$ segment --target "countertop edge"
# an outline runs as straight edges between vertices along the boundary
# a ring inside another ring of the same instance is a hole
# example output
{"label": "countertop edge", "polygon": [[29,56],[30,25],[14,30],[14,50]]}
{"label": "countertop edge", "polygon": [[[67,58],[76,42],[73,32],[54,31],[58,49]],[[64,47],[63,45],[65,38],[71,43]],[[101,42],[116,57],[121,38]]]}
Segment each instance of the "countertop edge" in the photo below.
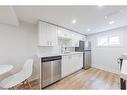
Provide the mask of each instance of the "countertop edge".
{"label": "countertop edge", "polygon": [[84,52],[71,52],[69,53],[62,54],[58,54],[46,55],[37,55],[39,58],[46,57],[58,56],[62,56],[73,55],[78,54],[82,54]]}

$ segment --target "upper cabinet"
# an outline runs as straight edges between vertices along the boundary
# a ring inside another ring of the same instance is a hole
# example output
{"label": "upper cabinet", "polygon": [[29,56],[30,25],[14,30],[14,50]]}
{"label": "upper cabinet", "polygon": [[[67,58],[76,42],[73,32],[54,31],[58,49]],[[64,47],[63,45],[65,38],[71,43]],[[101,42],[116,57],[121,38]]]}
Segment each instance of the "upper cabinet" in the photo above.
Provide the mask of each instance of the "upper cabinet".
{"label": "upper cabinet", "polygon": [[84,38],[85,36],[78,33],[73,32],[66,29],[65,29],[58,27],[58,38],[64,40],[66,40],[66,47],[78,47],[79,45],[79,40],[85,41],[84,40]]}
{"label": "upper cabinet", "polygon": [[72,34],[71,47],[79,47],[79,42],[80,40],[84,41],[84,36],[80,34],[76,33],[72,33],[71,36]]}
{"label": "upper cabinet", "polygon": [[84,41],[85,36],[78,33],[73,32],[69,30],[56,26],[42,21],[39,21],[38,26],[38,33],[39,31],[38,36],[38,45],[41,46],[57,46],[58,42],[58,38],[60,40],[64,40],[62,41],[66,42],[66,43],[65,47],[78,47],[79,45],[79,40],[83,40]]}
{"label": "upper cabinet", "polygon": [[39,31],[38,36],[38,42],[39,46],[56,46],[58,41],[57,40],[58,36],[57,38],[57,26],[50,24],[40,21],[39,20],[38,27],[38,33]]}
{"label": "upper cabinet", "polygon": [[71,40],[71,38],[70,31],[66,29],[59,27],[58,28],[58,38],[61,39],[67,40]]}

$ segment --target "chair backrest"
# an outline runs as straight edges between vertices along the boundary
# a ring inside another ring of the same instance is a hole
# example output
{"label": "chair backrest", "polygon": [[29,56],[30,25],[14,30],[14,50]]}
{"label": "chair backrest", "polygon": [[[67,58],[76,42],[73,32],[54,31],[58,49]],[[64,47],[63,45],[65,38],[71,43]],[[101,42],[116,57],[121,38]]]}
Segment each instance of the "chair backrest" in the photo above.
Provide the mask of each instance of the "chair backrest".
{"label": "chair backrest", "polygon": [[21,73],[27,78],[31,76],[32,75],[33,67],[33,59],[28,59],[25,63],[23,67],[23,68],[20,73]]}
{"label": "chair backrest", "polygon": [[127,60],[123,60],[121,70],[121,74],[127,75]]}

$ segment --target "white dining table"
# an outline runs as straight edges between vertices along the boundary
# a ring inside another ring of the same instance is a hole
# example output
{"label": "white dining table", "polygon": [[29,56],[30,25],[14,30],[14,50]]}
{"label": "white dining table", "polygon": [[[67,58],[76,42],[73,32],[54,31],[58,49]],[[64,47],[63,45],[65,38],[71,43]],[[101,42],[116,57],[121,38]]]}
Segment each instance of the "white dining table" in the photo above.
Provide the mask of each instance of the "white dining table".
{"label": "white dining table", "polygon": [[13,66],[11,65],[0,65],[0,75],[4,74],[8,72],[12,69],[13,69]]}

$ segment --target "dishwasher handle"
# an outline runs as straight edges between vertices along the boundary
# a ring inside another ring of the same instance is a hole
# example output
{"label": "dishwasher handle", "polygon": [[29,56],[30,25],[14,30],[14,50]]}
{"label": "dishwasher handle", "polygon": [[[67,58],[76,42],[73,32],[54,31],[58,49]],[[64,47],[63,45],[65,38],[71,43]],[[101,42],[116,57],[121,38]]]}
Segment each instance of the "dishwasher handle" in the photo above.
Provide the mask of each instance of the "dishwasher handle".
{"label": "dishwasher handle", "polygon": [[52,57],[45,57],[41,58],[41,62],[46,62],[58,60],[61,60],[63,58],[60,56],[54,56]]}

